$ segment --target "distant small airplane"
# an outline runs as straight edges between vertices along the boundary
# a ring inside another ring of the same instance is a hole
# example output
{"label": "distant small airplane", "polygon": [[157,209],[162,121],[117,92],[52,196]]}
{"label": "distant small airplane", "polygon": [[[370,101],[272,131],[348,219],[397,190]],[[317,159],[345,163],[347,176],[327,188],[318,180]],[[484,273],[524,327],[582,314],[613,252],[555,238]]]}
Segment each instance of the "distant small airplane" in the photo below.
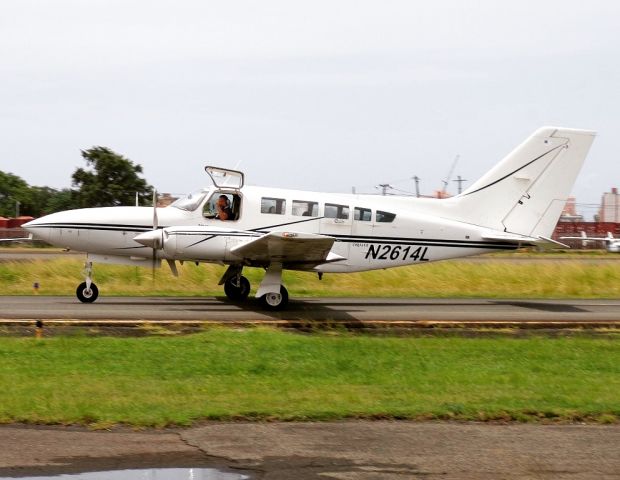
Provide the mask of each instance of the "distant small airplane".
{"label": "distant small airplane", "polygon": [[[24,228],[36,238],[64,248],[86,252],[85,281],[78,286],[76,294],[80,301],[88,303],[96,300],[99,291],[92,279],[93,262],[158,267],[164,259],[177,276],[176,261],[210,262],[229,266],[219,281],[227,296],[234,301],[244,301],[250,292],[250,283],[242,274],[244,267],[261,267],[267,270],[255,294],[267,309],[282,309],[288,302],[288,292],[282,284],[282,273],[284,269],[315,272],[321,278],[324,273],[347,273],[409,265],[503,250],[513,250],[526,245],[559,244],[550,237],[595,135],[592,131],[552,127],[543,127],[535,132],[486,174],[461,194],[442,200],[410,197],[324,193],[245,186],[243,172],[211,166],[205,167],[214,185],[193,193],[165,208],[133,207],[90,208],[55,213],[25,224]],[[291,165],[291,174],[303,175],[305,166]]]}
{"label": "distant small airplane", "polygon": [[608,252],[613,253],[620,253],[620,239],[615,239],[612,233],[607,231],[607,237],[588,237],[585,231],[581,231],[581,236],[563,236],[559,239],[568,240],[582,240],[582,246],[587,246],[588,241],[600,241],[605,243],[605,247]]}

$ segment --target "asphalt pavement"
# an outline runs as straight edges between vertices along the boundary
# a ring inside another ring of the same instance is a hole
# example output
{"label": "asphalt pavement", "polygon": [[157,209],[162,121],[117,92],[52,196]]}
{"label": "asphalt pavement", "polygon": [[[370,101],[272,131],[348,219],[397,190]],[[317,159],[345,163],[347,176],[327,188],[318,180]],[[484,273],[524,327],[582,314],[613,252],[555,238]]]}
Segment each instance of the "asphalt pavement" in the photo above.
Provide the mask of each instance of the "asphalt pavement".
{"label": "asphalt pavement", "polygon": [[108,324],[129,325],[147,322],[160,323],[197,324],[207,323],[284,325],[307,322],[344,324],[348,326],[380,325],[410,327],[428,327],[466,324],[471,325],[543,325],[563,327],[575,325],[596,326],[620,326],[620,300],[569,300],[469,299],[339,298],[294,298],[284,311],[274,312],[265,311],[254,298],[242,303],[233,303],[222,297],[100,297],[94,304],[82,304],[75,297],[53,296],[1,296],[0,301],[0,324],[21,324],[39,320],[61,323]]}
{"label": "asphalt pavement", "polygon": [[0,477],[70,473],[98,470],[168,467],[216,467],[245,471],[253,478],[268,480],[318,480],[322,479],[391,480],[417,479],[466,480],[590,480],[618,480],[620,476],[620,425],[563,425],[385,421],[343,421],[308,423],[209,423],[189,429],[133,431],[125,428],[93,432],[83,428],[10,426],[0,426]]}

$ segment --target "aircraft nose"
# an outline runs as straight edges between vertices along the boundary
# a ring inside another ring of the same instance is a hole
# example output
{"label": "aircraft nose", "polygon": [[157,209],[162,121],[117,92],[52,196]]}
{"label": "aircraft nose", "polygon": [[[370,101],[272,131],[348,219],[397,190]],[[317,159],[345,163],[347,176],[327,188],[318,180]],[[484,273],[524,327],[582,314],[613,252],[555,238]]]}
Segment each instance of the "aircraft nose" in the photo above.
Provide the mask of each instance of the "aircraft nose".
{"label": "aircraft nose", "polygon": [[47,221],[47,216],[32,220],[22,225],[22,228],[32,235],[37,239],[45,241],[49,241],[52,229],[46,225]]}

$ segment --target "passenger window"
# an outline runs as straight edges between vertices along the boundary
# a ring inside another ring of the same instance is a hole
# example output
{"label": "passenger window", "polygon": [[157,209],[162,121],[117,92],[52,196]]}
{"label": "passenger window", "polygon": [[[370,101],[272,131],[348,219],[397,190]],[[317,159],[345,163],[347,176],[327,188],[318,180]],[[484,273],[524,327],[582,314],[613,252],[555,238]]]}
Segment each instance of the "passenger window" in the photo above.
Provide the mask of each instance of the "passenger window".
{"label": "passenger window", "polygon": [[266,197],[261,198],[261,213],[268,214],[284,214],[286,206],[286,200],[285,199]]}
{"label": "passenger window", "polygon": [[389,223],[394,221],[396,214],[388,212],[382,211],[377,211],[376,214],[376,221],[380,223]]}
{"label": "passenger window", "polygon": [[[238,220],[240,215],[241,199],[240,195],[236,194],[221,192],[215,192],[203,206],[203,216],[208,219],[219,219],[225,221],[231,221]],[[225,212],[220,216],[220,211]],[[224,218],[224,213],[227,218]]]}
{"label": "passenger window", "polygon": [[326,202],[324,215],[326,218],[349,219],[349,207],[347,206],[335,204],[327,203]]}
{"label": "passenger window", "polygon": [[292,215],[299,216],[318,217],[318,202],[307,201],[293,200],[292,205]]}
{"label": "passenger window", "polygon": [[354,220],[359,221],[371,221],[371,210],[366,208],[355,207],[354,212]]}

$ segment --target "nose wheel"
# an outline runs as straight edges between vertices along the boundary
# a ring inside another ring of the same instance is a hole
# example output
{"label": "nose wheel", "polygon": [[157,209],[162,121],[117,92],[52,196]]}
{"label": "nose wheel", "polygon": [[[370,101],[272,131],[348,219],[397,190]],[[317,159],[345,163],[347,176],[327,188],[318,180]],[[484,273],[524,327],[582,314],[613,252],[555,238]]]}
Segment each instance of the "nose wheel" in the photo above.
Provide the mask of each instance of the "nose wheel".
{"label": "nose wheel", "polygon": [[79,300],[83,303],[93,303],[97,298],[99,293],[96,284],[91,282],[90,288],[85,281],[77,287],[76,291],[76,295]]}
{"label": "nose wheel", "polygon": [[85,281],[79,285],[76,290],[76,295],[79,301],[83,303],[93,303],[98,297],[99,292],[97,287],[92,281],[92,262],[86,260],[84,270]]}

